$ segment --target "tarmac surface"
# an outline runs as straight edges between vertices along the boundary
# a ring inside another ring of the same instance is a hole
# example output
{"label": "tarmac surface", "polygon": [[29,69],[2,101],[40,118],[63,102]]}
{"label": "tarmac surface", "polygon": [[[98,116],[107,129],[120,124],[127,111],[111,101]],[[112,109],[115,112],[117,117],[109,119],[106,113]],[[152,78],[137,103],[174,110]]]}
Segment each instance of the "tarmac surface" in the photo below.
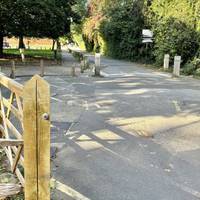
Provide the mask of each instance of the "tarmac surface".
{"label": "tarmac surface", "polygon": [[[64,76],[44,76],[51,86],[51,95],[52,145],[55,154],[52,163],[52,176],[55,180],[54,188],[51,199],[62,200],[69,200],[73,199],[92,200],[196,200],[200,198],[200,81],[187,77],[173,78],[170,74],[151,70],[130,62],[102,58],[102,63],[108,67],[103,69],[102,73],[104,77],[100,78],[90,76],[87,72],[76,77]],[[64,65],[73,60],[69,54],[64,53]]]}

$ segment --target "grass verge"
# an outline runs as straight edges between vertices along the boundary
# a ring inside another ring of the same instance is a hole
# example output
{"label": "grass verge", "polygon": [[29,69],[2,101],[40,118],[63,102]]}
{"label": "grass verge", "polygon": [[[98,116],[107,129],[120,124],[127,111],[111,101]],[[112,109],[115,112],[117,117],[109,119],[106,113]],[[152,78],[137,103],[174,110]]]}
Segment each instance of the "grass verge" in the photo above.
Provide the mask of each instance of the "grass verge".
{"label": "grass verge", "polygon": [[[51,50],[50,49],[46,50],[42,49],[43,50],[39,49],[25,49],[25,52],[24,53],[26,57],[33,58],[54,60],[54,52]],[[6,57],[19,56],[20,58],[20,53],[19,49],[4,49],[4,51],[3,51]],[[61,60],[61,52],[58,52],[57,55],[57,59],[60,60]]]}

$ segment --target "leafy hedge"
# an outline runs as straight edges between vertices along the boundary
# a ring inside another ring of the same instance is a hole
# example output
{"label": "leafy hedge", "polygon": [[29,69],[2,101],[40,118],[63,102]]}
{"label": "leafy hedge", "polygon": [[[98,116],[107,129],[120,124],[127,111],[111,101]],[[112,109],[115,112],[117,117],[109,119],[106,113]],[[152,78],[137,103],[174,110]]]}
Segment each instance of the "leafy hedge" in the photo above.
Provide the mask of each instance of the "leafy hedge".
{"label": "leafy hedge", "polygon": [[[193,65],[195,59],[199,59],[198,49],[200,49],[200,0],[133,0],[89,0],[85,17],[82,23],[81,37],[85,44],[85,48],[90,51],[98,52],[99,51],[109,56],[121,59],[138,60],[138,59],[143,60],[152,61],[161,66],[163,63],[164,54],[170,54],[172,60],[175,55],[181,55],[185,67]],[[147,49],[145,44],[142,44],[142,29],[151,29],[154,34],[154,43]]]}
{"label": "leafy hedge", "polygon": [[200,4],[199,0],[172,0],[168,1],[164,0],[152,0],[145,14],[146,18],[146,23],[149,27],[155,34],[154,39],[154,47],[152,53],[157,65],[162,66],[164,54],[170,54],[172,60],[175,55],[181,55],[183,61],[182,66],[184,66],[183,72],[188,73],[185,71],[195,72],[196,66],[194,66],[195,60],[199,58],[198,51],[200,44]]}
{"label": "leafy hedge", "polygon": [[142,31],[143,23],[142,6],[139,1],[135,1],[132,3],[127,3],[120,6],[116,6],[108,10],[108,12],[100,27],[100,32],[106,44],[105,54],[113,57],[134,60],[132,59],[137,59],[140,55],[140,49],[142,45],[142,39],[141,35]]}
{"label": "leafy hedge", "polygon": [[173,59],[175,55],[181,55],[183,63],[184,65],[187,61],[192,59],[196,54],[199,47],[199,36],[197,32],[193,29],[189,27],[184,23],[176,19],[171,17],[171,18],[165,20],[157,24],[158,25],[154,28],[155,38],[154,52],[153,53],[155,57],[156,63],[161,66],[163,62],[163,58],[165,54],[170,54],[171,58]]}

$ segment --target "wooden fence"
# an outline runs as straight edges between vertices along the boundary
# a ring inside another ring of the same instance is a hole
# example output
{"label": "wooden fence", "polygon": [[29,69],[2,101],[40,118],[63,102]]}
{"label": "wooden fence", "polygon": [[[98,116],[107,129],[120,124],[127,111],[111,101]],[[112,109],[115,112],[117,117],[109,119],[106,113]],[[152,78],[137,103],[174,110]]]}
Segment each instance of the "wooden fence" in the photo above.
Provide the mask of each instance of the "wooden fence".
{"label": "wooden fence", "polygon": [[16,174],[22,187],[24,188],[25,196],[25,200],[50,200],[50,188],[49,184],[50,180],[50,116],[49,118],[50,110],[50,91],[48,83],[40,77],[36,75],[24,85],[22,85],[0,73],[0,84],[1,88],[0,95],[0,145],[3,146],[9,161],[11,171]]}

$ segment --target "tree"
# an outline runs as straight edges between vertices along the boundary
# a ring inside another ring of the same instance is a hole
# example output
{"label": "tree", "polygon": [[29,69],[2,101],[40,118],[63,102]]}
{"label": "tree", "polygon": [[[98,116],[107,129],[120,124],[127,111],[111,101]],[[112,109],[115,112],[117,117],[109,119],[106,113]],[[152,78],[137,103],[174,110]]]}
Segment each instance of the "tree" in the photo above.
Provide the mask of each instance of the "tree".
{"label": "tree", "polygon": [[[78,15],[72,10],[72,6],[76,3],[75,0],[46,0],[42,1],[38,0],[2,0],[0,3],[0,15],[1,19],[0,24],[1,30],[0,35],[0,39],[8,35],[12,35],[21,38],[21,43],[23,47],[23,41],[22,43],[23,36],[36,37],[47,37],[56,40],[61,36],[64,35],[70,31],[71,17],[76,21],[78,20]],[[2,45],[0,45],[0,54],[4,53],[3,52]]]}
{"label": "tree", "polygon": [[153,54],[158,65],[162,65],[164,54],[169,53],[172,58],[176,55],[181,55],[184,63],[193,58],[196,54],[198,47],[200,44],[198,29],[199,25],[199,12],[200,4],[198,0],[181,0],[183,1],[176,0],[172,0],[168,1],[164,0],[152,0],[148,7],[148,11],[145,13],[147,21],[146,22],[147,26],[154,32],[154,43]]}
{"label": "tree", "polygon": [[142,29],[144,25],[143,14],[142,12],[143,8],[143,1],[139,0],[134,1],[119,1],[111,7],[107,9],[106,17],[103,21],[101,28],[102,37],[106,42],[106,54],[113,57],[126,59],[133,60],[140,58],[140,50],[142,46]]}
{"label": "tree", "polygon": [[9,27],[10,23],[9,23],[12,16],[14,14],[12,10],[11,11],[12,5],[12,0],[1,0],[0,3],[0,57],[2,57],[3,53],[3,38],[8,35],[9,35]]}

